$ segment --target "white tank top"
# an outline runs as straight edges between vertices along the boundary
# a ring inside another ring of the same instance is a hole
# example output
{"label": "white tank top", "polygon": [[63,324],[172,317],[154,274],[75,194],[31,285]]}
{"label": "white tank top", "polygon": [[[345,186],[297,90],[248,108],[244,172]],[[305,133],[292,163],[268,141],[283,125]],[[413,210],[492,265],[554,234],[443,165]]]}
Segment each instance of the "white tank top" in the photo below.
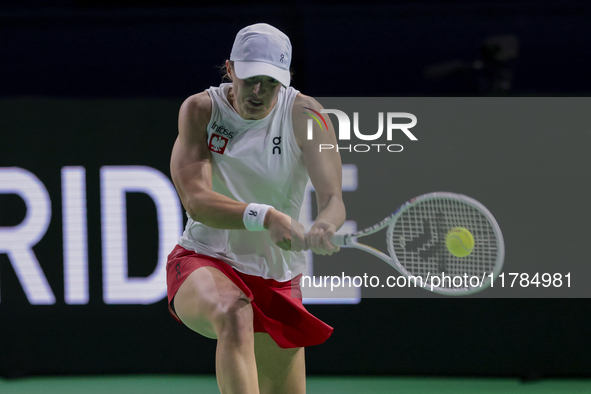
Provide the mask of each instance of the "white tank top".
{"label": "white tank top", "polygon": [[[212,182],[214,191],[241,202],[268,204],[298,221],[306,184],[309,178],[304,164],[302,151],[298,146],[293,132],[292,109],[295,97],[299,92],[291,87],[287,88],[281,87],[276,104],[268,116],[260,120],[248,120],[241,118],[226,98],[232,84],[225,83],[207,90],[212,102],[212,115],[207,127],[208,143],[212,158]],[[252,232],[247,230],[214,229],[190,218],[179,243],[184,248],[225,261],[240,272],[278,281],[287,281],[303,272],[305,267],[305,256],[303,252],[284,251],[274,244],[267,231]]]}

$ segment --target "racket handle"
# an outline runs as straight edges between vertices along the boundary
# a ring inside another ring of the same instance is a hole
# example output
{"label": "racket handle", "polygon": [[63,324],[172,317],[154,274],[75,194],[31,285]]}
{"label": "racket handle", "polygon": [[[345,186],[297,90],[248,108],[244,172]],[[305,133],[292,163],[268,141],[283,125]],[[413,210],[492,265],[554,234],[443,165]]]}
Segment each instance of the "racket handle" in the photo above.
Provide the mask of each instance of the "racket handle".
{"label": "racket handle", "polygon": [[342,246],[346,245],[345,238],[346,235],[344,234],[335,234],[331,239],[331,243],[336,246]]}
{"label": "racket handle", "polygon": [[[334,234],[332,238],[331,239],[331,243],[336,246],[342,246],[346,245],[345,239],[346,235],[347,234]],[[303,234],[305,238],[307,236],[308,232],[305,232]]]}

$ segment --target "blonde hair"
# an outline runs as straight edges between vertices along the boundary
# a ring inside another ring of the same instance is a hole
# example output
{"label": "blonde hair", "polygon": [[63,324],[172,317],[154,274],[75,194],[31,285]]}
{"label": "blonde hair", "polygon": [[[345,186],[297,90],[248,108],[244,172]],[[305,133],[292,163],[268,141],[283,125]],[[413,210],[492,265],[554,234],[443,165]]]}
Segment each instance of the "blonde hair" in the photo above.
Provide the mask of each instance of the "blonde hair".
{"label": "blonde hair", "polygon": [[[226,66],[226,62],[224,62],[222,66],[219,67],[220,74],[222,75],[222,81],[224,82],[228,82],[226,81],[232,82],[232,80],[231,76],[228,72],[228,70]],[[230,66],[233,68],[234,64],[234,62],[233,61],[229,61]]]}

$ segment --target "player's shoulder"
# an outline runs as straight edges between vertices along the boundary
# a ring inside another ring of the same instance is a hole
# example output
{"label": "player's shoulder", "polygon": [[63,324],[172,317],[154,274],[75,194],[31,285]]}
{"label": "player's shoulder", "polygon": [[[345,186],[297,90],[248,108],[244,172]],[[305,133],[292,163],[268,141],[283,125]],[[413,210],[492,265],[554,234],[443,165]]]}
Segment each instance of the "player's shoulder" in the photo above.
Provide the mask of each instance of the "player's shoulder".
{"label": "player's shoulder", "polygon": [[292,116],[294,125],[298,126],[299,123],[305,123],[309,117],[306,114],[307,110],[311,109],[315,111],[320,111],[323,107],[316,99],[310,96],[305,95],[299,92],[294,100],[292,111]]}
{"label": "player's shoulder", "polygon": [[292,111],[292,118],[294,135],[299,147],[303,148],[306,142],[306,136],[307,128],[306,130],[307,121],[310,117],[309,114],[311,109],[314,112],[319,112],[324,107],[314,98],[300,93],[299,92],[294,100]]}
{"label": "player's shoulder", "polygon": [[206,90],[202,92],[198,93],[191,96],[186,99],[181,106],[179,113],[179,117],[189,120],[191,123],[196,122],[201,123],[205,122],[208,123],[212,112],[212,104],[211,99]]}
{"label": "player's shoulder", "polygon": [[306,108],[311,108],[317,110],[323,109],[322,105],[314,98],[310,96],[305,95],[300,92],[296,96],[294,100],[294,112],[297,110],[299,113],[302,107]]}

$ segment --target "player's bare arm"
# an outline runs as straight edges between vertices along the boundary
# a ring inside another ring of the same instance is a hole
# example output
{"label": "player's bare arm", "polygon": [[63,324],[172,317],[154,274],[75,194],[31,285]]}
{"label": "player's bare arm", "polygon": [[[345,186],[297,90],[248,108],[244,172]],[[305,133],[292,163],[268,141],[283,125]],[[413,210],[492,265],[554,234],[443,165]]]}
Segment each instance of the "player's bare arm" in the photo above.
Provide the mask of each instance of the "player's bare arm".
{"label": "player's bare arm", "polygon": [[[206,91],[187,98],[180,108],[178,125],[179,133],[173,149],[171,160],[171,173],[173,181],[186,211],[195,220],[214,228],[229,229],[244,229],[243,214],[248,204],[234,200],[213,191],[212,186],[212,163],[207,141],[207,128],[211,115],[212,107],[211,100]],[[274,242],[280,247],[286,250],[300,250],[306,245],[302,237],[292,245],[292,221],[290,217],[274,209],[270,209],[265,217],[265,226],[268,230]]]}
{"label": "player's bare arm", "polygon": [[310,141],[307,137],[307,123],[309,116],[305,114],[304,106],[319,111],[323,108],[316,100],[311,97],[300,94],[296,98],[292,113],[295,137],[304,155],[305,164],[316,193],[318,212],[315,222],[307,237],[307,246],[316,254],[331,254],[339,249],[330,243],[331,238],[344,222],[346,215],[345,208],[342,198],[342,166],[339,153],[334,150],[319,152],[319,144],[329,144],[336,145],[336,138],[333,126],[329,118],[325,117],[329,130],[321,130],[317,124],[313,123],[313,137]]}
{"label": "player's bare arm", "polygon": [[211,154],[207,145],[207,133],[206,129],[211,115],[211,101],[206,91],[192,96],[185,100],[180,109],[178,126],[179,134],[173,148],[171,159],[171,176],[185,209],[193,219],[215,228],[238,229],[245,228],[241,217],[247,204],[236,201],[212,191],[212,173]]}

